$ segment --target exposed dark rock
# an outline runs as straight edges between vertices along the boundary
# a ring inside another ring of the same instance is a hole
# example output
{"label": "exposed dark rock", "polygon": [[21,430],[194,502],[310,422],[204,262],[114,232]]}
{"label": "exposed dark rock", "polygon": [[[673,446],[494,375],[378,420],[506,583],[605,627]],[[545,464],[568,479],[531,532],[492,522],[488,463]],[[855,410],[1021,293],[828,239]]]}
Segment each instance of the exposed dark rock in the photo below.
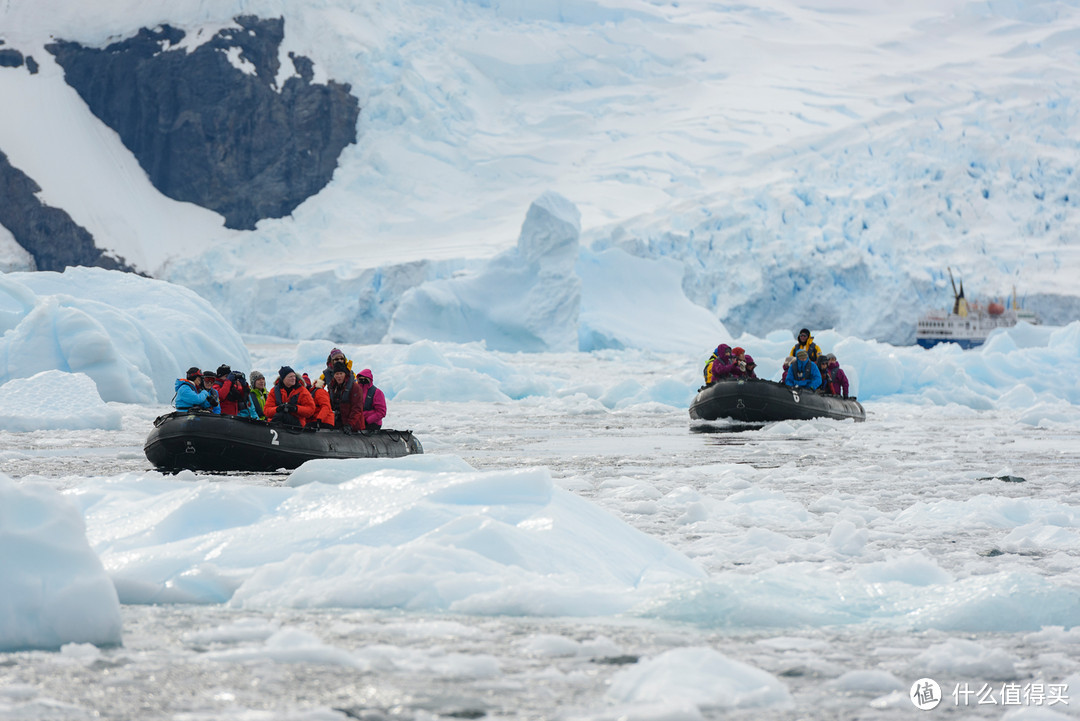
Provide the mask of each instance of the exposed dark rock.
{"label": "exposed dark rock", "polygon": [[31,74],[38,74],[39,66],[36,60],[31,56],[27,55],[25,58],[26,67]]}
{"label": "exposed dark rock", "polygon": [[62,271],[69,266],[93,266],[128,271],[133,270],[122,261],[105,255],[102,250],[96,247],[92,235],[77,223],[63,210],[44,205],[36,195],[41,189],[36,182],[20,170],[11,165],[5,153],[0,153],[0,224],[8,230],[19,244],[35,258],[37,269],[41,271]]}
{"label": "exposed dark rock", "polygon": [[21,52],[10,48],[0,49],[0,67],[6,67],[17,68],[22,66],[24,62],[24,58]]}
{"label": "exposed dark rock", "polygon": [[[329,183],[342,150],[355,140],[359,105],[346,83],[314,84],[311,60],[290,54],[295,71],[279,89],[274,86],[279,70],[278,52],[284,33],[284,19],[236,18],[240,28],[225,29],[193,51],[168,49],[184,38],[184,31],[165,25],[101,49],[62,40],[46,47],[64,69],[67,82],[78,91],[95,115],[117,132],[160,192],[176,200],[192,202],[223,214],[229,228],[251,229],[259,219],[285,216]],[[226,52],[231,52],[253,73],[249,74],[231,64]]]}

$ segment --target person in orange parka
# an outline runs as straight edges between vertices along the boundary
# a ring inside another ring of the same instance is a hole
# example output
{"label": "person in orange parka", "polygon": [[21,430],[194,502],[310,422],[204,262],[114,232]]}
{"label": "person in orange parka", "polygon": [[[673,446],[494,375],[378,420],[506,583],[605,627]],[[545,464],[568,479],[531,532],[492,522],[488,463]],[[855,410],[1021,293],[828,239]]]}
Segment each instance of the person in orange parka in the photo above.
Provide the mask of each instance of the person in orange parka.
{"label": "person in orange parka", "polygon": [[291,367],[285,366],[280,368],[278,377],[272,389],[268,394],[264,412],[266,419],[271,422],[303,427],[314,414],[316,409],[314,400]]}
{"label": "person in orange parka", "polygon": [[313,398],[316,409],[311,421],[316,427],[333,428],[335,424],[334,411],[331,405],[330,395],[326,389],[323,378],[320,376],[314,382],[309,390]]}

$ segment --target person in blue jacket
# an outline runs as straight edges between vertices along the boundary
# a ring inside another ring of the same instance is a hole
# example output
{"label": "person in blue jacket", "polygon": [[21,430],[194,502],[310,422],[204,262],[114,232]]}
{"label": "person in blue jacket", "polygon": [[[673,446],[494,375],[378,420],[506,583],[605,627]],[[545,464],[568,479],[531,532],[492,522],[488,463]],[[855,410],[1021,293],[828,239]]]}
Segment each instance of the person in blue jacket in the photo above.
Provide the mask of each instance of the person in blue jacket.
{"label": "person in blue jacket", "polygon": [[789,366],[784,378],[784,383],[789,386],[796,387],[804,387],[815,390],[822,385],[822,377],[816,363],[809,360],[809,352],[804,348],[799,348],[795,355],[796,360]]}
{"label": "person in blue jacket", "polygon": [[219,412],[218,408],[219,404],[212,388],[208,389],[204,387],[203,375],[199,368],[193,367],[188,369],[186,377],[175,380],[175,387],[176,393],[174,399],[176,411],[183,412],[201,410],[208,410],[214,412]]}

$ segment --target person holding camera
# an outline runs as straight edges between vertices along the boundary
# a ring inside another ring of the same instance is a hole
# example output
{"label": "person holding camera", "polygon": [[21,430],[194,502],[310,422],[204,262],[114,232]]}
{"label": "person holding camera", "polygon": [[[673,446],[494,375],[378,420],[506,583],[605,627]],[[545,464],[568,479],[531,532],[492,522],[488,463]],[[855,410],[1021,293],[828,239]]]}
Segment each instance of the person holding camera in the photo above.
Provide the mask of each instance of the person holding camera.
{"label": "person holding camera", "polygon": [[209,410],[215,414],[221,414],[220,403],[220,398],[216,386],[217,377],[215,373],[211,371],[204,371],[202,377],[203,387],[207,393],[210,406]]}
{"label": "person holding camera", "polygon": [[252,417],[257,419],[256,415],[247,410],[249,404],[248,397],[250,389],[242,371],[233,371],[227,364],[222,364],[216,371],[215,387],[219,397],[222,415]]}
{"label": "person holding camera", "polygon": [[290,366],[284,366],[279,369],[279,374],[272,390],[268,393],[264,413],[268,422],[304,427],[315,411],[315,404],[311,395],[300,381],[295,371]]}
{"label": "person holding camera", "polygon": [[755,370],[756,364],[751,356],[745,353],[744,349],[740,347],[735,347],[732,351],[732,363],[734,367],[731,372],[731,376],[742,378],[757,378]]}

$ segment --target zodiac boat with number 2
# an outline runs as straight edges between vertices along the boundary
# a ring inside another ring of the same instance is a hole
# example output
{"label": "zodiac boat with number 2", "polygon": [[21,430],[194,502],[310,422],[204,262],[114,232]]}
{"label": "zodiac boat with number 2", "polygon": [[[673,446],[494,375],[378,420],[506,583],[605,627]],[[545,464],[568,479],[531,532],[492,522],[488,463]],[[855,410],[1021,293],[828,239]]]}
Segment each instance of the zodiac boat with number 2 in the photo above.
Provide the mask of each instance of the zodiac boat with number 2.
{"label": "zodiac boat with number 2", "polygon": [[144,452],[152,464],[160,470],[175,471],[186,469],[217,472],[232,471],[271,471],[281,468],[292,469],[309,460],[325,458],[352,458],[397,457],[424,452],[421,445],[411,432],[386,429],[345,433],[339,429],[324,429],[312,430],[205,412],[175,412],[158,417],[144,445]]}
{"label": "zodiac boat with number 2", "polygon": [[768,380],[739,378],[726,378],[701,388],[690,406],[689,413],[692,419],[709,421],[727,419],[748,423],[771,422],[785,420],[800,420],[823,417],[840,420],[849,419],[859,422],[865,421],[865,410],[855,398],[844,398],[832,395],[822,395],[808,389],[791,387]]}

